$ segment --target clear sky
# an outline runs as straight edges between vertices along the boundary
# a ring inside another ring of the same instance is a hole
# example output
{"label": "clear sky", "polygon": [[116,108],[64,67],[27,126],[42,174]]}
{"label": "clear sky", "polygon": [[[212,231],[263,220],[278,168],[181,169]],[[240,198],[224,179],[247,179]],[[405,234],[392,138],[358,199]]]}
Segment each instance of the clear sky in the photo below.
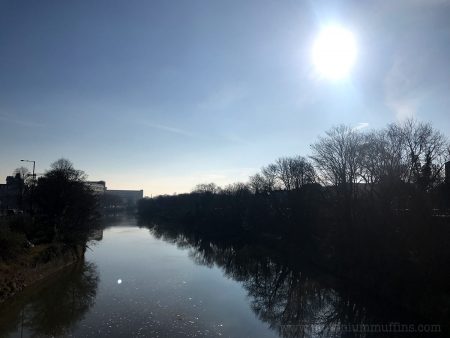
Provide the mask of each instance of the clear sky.
{"label": "clear sky", "polygon": [[[146,195],[189,191],[197,183],[213,181],[221,185],[245,179],[281,155],[309,155],[311,143],[329,127],[343,123],[357,127],[376,128],[409,116],[430,122],[450,137],[450,2],[435,0],[339,1],[271,1],[122,0],[32,1],[0,0],[0,181],[19,166],[22,158],[36,160],[38,173],[43,172],[56,158],[67,157],[93,180],[105,180],[110,189],[143,189]],[[321,28],[331,24],[338,24],[351,31],[357,43],[356,63],[347,77],[338,81],[327,80],[317,74],[311,59],[314,40]]]}

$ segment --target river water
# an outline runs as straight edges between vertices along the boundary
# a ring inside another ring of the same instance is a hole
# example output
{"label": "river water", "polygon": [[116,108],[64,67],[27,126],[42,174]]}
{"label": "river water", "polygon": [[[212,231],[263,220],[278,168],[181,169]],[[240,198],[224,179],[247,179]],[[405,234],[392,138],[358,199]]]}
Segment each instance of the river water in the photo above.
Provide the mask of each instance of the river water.
{"label": "river water", "polygon": [[344,284],[322,272],[307,268],[295,254],[284,255],[279,251],[257,241],[231,240],[202,237],[194,231],[184,231],[179,227],[156,225],[140,228],[134,218],[125,216],[108,221],[103,229],[90,244],[84,260],[27,289],[22,293],[0,306],[0,337],[293,337],[446,336],[437,320],[438,327],[429,327],[424,331],[423,323],[382,301],[368,299],[364,293],[358,296],[352,290],[352,285]]}
{"label": "river water", "polygon": [[125,218],[104,229],[102,240],[93,242],[86,254],[85,263],[69,268],[12,300],[0,307],[0,337],[57,336],[94,337],[102,336],[113,337],[217,337],[274,337],[278,335],[265,323],[260,321],[250,307],[246,291],[241,284],[225,276],[223,270],[215,266],[196,265],[192,251],[155,237],[149,229],[138,227],[133,218]]}

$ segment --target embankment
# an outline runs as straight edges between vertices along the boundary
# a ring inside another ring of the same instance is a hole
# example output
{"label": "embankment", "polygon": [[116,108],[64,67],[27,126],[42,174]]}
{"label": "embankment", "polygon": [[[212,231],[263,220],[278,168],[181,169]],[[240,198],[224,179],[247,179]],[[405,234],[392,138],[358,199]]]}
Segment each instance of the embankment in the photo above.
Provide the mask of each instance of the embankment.
{"label": "embankment", "polygon": [[4,262],[0,262],[0,303],[20,292],[28,286],[33,284],[78,261],[84,257],[85,248],[81,246],[77,247],[70,247],[60,244],[46,244],[33,247],[23,254],[11,261]]}

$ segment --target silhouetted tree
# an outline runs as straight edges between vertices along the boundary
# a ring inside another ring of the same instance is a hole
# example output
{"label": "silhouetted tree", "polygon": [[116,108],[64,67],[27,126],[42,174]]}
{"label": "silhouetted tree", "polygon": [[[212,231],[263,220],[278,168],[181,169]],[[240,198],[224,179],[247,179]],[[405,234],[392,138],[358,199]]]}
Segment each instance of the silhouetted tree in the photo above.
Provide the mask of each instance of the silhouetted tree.
{"label": "silhouetted tree", "polygon": [[220,192],[220,187],[219,187],[214,183],[204,183],[202,184],[198,184],[193,190],[193,192],[198,193],[207,193],[214,194]]}
{"label": "silhouetted tree", "polygon": [[264,192],[270,191],[270,187],[267,187],[266,182],[264,178],[261,174],[258,173],[254,175],[249,177],[249,182],[248,184],[251,191],[256,194]]}
{"label": "silhouetted tree", "polygon": [[85,244],[89,230],[95,222],[97,217],[97,198],[85,183],[86,174],[83,171],[75,169],[70,161],[65,159],[61,159],[51,164],[51,169],[44,174],[38,181],[35,193],[35,197],[37,206],[37,210],[42,221],[47,227],[48,234],[53,241],[57,242],[61,241],[76,244]]}
{"label": "silhouetted tree", "polygon": [[14,176],[18,175],[22,178],[21,179],[25,180],[28,176],[30,174],[29,170],[25,167],[18,167],[20,168],[16,168],[13,173],[14,175]]}
{"label": "silhouetted tree", "polygon": [[320,137],[318,141],[311,146],[313,153],[311,157],[319,171],[319,177],[325,185],[332,185],[336,187],[338,201],[343,203],[342,208],[343,212],[350,216],[352,207],[357,195],[357,185],[361,180],[360,174],[362,165],[363,153],[363,137],[359,131],[347,126],[342,125],[333,128],[326,132],[326,137]]}
{"label": "silhouetted tree", "polygon": [[316,176],[314,168],[311,163],[308,162],[306,158],[299,156],[295,157],[284,157],[280,158],[275,162],[276,170],[276,176],[279,181],[285,190],[296,190],[300,189],[303,185],[307,184],[314,183],[316,179]]}
{"label": "silhouetted tree", "polygon": [[281,188],[280,187],[280,183],[278,180],[277,174],[278,170],[277,166],[274,164],[270,164],[267,166],[262,168],[261,172],[262,176],[264,179],[265,190],[270,191]]}
{"label": "silhouetted tree", "polygon": [[250,189],[248,185],[244,183],[239,182],[237,183],[229,184],[222,189],[222,192],[225,194],[237,196],[247,195],[250,193]]}
{"label": "silhouetted tree", "polygon": [[412,118],[400,125],[402,135],[405,141],[405,147],[404,151],[408,159],[408,172],[407,183],[413,182],[418,184],[423,190],[427,190],[438,183],[442,182],[442,173],[446,157],[446,152],[448,145],[447,141],[443,134],[436,130],[428,123],[418,122]]}

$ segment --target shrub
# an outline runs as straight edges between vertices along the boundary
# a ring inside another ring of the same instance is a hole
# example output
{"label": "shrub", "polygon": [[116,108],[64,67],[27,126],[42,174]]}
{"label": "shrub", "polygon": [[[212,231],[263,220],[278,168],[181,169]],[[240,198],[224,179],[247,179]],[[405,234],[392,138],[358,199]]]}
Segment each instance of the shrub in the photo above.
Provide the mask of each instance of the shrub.
{"label": "shrub", "polygon": [[0,225],[0,260],[6,261],[15,257],[25,251],[26,244],[26,238],[23,234],[14,232],[10,230],[8,226]]}

